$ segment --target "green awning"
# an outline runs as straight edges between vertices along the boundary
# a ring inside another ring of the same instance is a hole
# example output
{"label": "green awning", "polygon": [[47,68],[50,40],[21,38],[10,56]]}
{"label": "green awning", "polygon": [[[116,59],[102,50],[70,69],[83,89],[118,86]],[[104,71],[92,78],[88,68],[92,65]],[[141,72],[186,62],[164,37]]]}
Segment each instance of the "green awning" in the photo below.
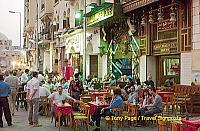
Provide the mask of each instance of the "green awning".
{"label": "green awning", "polygon": [[113,5],[112,3],[104,2],[104,3],[100,5],[95,7],[96,8],[92,8],[90,12],[84,15],[84,17],[89,17],[97,13],[97,12],[101,12],[100,11],[105,9]]}
{"label": "green awning", "polygon": [[87,27],[88,26],[96,26],[105,25],[105,23],[107,23],[111,21],[115,21],[127,18],[123,15],[123,12],[122,7],[120,3],[114,3],[116,4],[110,3],[104,3],[100,5],[101,6],[95,7],[95,8],[91,10],[92,11],[84,15],[86,18]]}

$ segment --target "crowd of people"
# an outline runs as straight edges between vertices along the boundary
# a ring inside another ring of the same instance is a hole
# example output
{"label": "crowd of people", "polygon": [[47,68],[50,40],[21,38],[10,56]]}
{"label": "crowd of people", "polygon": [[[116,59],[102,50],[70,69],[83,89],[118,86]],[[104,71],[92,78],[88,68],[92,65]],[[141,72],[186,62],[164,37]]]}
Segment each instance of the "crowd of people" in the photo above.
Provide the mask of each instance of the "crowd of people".
{"label": "crowd of people", "polygon": [[[73,110],[78,112],[79,108],[79,103],[81,95],[84,93],[83,82],[78,78],[80,78],[78,73],[74,74],[74,78],[67,82],[65,78],[50,76],[52,77],[46,76],[41,72],[34,71],[30,72],[27,68],[24,72],[20,71],[10,71],[9,75],[5,76],[4,74],[0,73],[0,127],[3,127],[2,115],[4,111],[4,113],[8,126],[12,126],[12,117],[15,113],[16,105],[16,98],[18,95],[18,99],[26,99],[28,106],[28,119],[29,125],[36,127],[40,126],[38,122],[38,117],[40,109],[40,98],[46,96],[51,102],[51,112],[54,112],[53,105],[55,103],[62,103],[67,99],[72,101],[76,104],[73,104]],[[139,78],[137,77],[133,80],[124,76],[120,79],[126,83],[125,86],[118,81],[114,84],[117,84],[116,88],[114,88],[112,96],[114,96],[108,107],[104,108],[99,107],[91,117],[92,119],[89,125],[94,125],[94,121],[97,127],[95,129],[96,131],[100,130],[100,125],[101,117],[113,115],[113,108],[124,108],[124,102],[126,102],[139,105],[138,112],[138,116],[150,116],[154,114],[162,112],[162,98],[156,93],[156,89],[154,87],[154,83],[149,76],[147,81],[141,83]],[[147,87],[142,93],[142,95],[139,94],[139,86],[141,89],[144,83]],[[26,96],[19,96],[18,92],[25,92]],[[87,82],[90,83],[96,80],[92,79],[87,79]],[[21,103],[21,107],[25,106],[25,103]],[[139,123],[143,121],[139,121]],[[62,119],[61,124],[62,126]]]}
{"label": "crowd of people", "polygon": [[[66,79],[62,78],[58,75],[49,76],[45,75],[41,72],[34,71],[30,72],[27,68],[25,71],[20,70],[8,71],[5,73],[0,72],[0,127],[3,127],[3,119],[2,121],[3,112],[8,125],[9,126],[13,125],[12,124],[12,116],[14,116],[16,108],[16,99],[24,100],[25,101],[21,101],[20,106],[22,108],[26,106],[27,106],[26,103],[28,103],[28,116],[29,125],[36,127],[40,126],[38,123],[38,118],[40,107],[40,98],[46,96],[51,102],[52,103],[51,107],[51,112],[53,112],[53,104],[56,103],[61,102],[64,100],[68,99],[73,101],[76,103],[80,100],[80,97],[84,90],[83,86],[82,81],[79,80],[79,74],[77,73],[75,74],[73,79],[70,81],[66,81]],[[74,104],[73,110],[78,110],[78,105],[79,104]],[[20,93],[23,92],[25,93]]]}

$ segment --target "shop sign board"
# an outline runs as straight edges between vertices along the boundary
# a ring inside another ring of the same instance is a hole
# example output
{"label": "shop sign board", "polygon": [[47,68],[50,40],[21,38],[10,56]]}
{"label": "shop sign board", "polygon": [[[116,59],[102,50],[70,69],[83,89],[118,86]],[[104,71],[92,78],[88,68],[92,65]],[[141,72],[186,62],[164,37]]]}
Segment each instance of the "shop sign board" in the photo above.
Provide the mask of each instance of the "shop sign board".
{"label": "shop sign board", "polygon": [[177,39],[175,39],[173,40],[158,41],[154,41],[153,44],[153,54],[156,55],[169,54],[173,54],[178,52],[177,43]]}
{"label": "shop sign board", "polygon": [[113,16],[114,14],[114,5],[113,5],[109,6],[109,7],[99,11],[99,12],[96,13],[91,16],[90,16],[86,18],[87,26],[91,26],[100,22]]}
{"label": "shop sign board", "polygon": [[76,52],[80,52],[80,35],[81,37],[80,33],[78,34],[76,34],[67,38],[66,39],[65,45],[66,47],[66,52],[68,53],[72,53],[70,51],[73,46],[75,51]]}

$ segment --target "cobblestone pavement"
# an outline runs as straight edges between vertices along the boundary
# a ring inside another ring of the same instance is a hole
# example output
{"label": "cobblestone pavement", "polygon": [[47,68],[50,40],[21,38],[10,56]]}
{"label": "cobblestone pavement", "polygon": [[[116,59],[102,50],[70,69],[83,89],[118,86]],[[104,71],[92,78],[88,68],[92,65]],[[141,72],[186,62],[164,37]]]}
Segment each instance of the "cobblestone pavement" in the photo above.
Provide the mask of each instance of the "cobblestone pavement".
{"label": "cobblestone pavement", "polygon": [[[0,131],[55,131],[59,129],[54,126],[54,121],[52,124],[51,121],[51,117],[45,117],[43,116],[39,117],[39,124],[43,126],[35,128],[29,126],[27,118],[28,113],[22,109],[19,110],[21,111],[16,112],[14,117],[13,118],[13,126],[9,127],[8,127],[6,122],[4,118],[3,122],[4,120],[4,128],[0,128]],[[156,131],[156,127],[152,126],[150,127],[136,127],[135,130],[138,131]],[[68,127],[61,127],[61,130],[59,131],[71,131],[73,130]],[[124,131],[133,131],[134,129],[135,128],[131,128],[125,127]],[[102,125],[101,130],[105,131],[109,131],[109,129],[108,129]],[[80,126],[80,130],[79,128],[78,131],[85,131],[85,128]],[[91,126],[90,131],[92,131],[92,127]]]}

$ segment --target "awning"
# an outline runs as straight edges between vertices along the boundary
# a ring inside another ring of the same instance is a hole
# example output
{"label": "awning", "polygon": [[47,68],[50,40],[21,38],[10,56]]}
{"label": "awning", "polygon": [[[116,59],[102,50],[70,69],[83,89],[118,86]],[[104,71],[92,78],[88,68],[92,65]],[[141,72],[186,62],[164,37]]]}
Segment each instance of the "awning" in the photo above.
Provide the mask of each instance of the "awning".
{"label": "awning", "polygon": [[86,19],[87,26],[98,26],[103,25],[108,22],[110,21],[114,21],[123,19],[127,18],[123,15],[123,12],[122,7],[120,3],[114,3],[116,4],[110,3],[104,2],[106,3],[104,3],[99,6],[92,9],[91,12],[88,13],[83,16],[87,18]]}

